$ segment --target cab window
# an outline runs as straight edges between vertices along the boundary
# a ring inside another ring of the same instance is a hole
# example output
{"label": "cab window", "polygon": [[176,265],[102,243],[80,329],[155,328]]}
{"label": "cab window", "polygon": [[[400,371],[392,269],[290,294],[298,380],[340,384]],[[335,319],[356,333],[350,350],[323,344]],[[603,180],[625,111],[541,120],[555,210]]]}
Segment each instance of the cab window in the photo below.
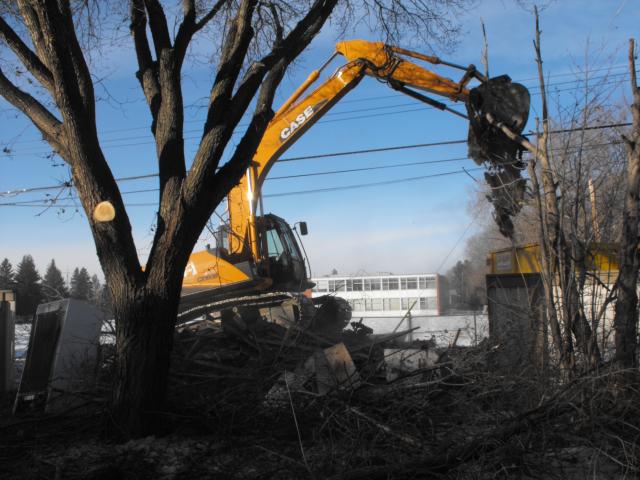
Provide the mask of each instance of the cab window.
{"label": "cab window", "polygon": [[290,231],[286,231],[282,235],[290,253],[292,258],[295,260],[299,260],[301,259],[299,254],[298,249],[294,241],[291,236]]}
{"label": "cab window", "polygon": [[281,242],[280,238],[276,229],[270,229],[266,232],[268,255],[270,257],[277,257],[281,255],[284,251],[284,247]]}

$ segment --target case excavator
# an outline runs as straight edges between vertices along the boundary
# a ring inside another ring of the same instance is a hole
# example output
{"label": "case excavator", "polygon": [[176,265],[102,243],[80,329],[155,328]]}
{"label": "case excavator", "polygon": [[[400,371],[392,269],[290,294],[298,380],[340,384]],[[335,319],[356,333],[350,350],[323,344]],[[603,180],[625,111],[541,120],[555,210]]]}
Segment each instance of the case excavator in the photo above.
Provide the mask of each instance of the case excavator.
{"label": "case excavator", "polygon": [[[275,215],[262,213],[261,189],[271,168],[283,153],[366,76],[375,78],[396,90],[430,106],[463,118],[469,122],[468,152],[475,162],[486,167],[485,177],[490,185],[496,220],[506,235],[512,229],[510,218],[518,212],[524,189],[524,181],[519,174],[523,166],[519,145],[510,140],[486,118],[491,118],[519,134],[526,124],[529,110],[529,93],[525,87],[512,82],[507,75],[488,79],[472,65],[462,66],[438,58],[378,42],[353,40],[337,43],[335,52],[319,69],[314,71],[279,109],[268,126],[246,173],[227,196],[229,222],[216,230],[216,247],[192,253],[184,275],[179,321],[183,322],[213,311],[225,311],[239,306],[257,311],[264,307],[278,305],[293,298],[301,300],[307,307],[299,309],[300,315],[312,317],[318,308],[328,310],[338,323],[349,321],[350,315],[348,304],[330,296],[313,299],[315,306],[310,308],[302,293],[313,286],[308,279],[306,257],[298,234],[306,235],[307,228],[304,222],[294,229],[283,219]],[[331,61],[339,54],[348,61],[315,88],[311,88]],[[420,65],[416,61],[461,71],[461,80],[455,81],[440,75]],[[451,108],[433,96],[466,105],[466,114]],[[469,88],[472,82],[479,85]]]}

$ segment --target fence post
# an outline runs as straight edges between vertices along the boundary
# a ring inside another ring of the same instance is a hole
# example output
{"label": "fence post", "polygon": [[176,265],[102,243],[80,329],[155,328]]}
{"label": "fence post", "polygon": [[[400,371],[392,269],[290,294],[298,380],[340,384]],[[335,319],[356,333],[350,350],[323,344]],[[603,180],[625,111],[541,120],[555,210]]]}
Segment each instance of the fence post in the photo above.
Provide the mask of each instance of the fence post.
{"label": "fence post", "polygon": [[14,357],[15,335],[15,305],[12,292],[6,292],[2,291],[0,297],[0,392],[7,392],[15,389],[14,380]]}
{"label": "fence post", "polygon": [[474,326],[474,346],[477,346],[478,344],[477,331],[477,326],[476,311],[474,308],[473,312]]}

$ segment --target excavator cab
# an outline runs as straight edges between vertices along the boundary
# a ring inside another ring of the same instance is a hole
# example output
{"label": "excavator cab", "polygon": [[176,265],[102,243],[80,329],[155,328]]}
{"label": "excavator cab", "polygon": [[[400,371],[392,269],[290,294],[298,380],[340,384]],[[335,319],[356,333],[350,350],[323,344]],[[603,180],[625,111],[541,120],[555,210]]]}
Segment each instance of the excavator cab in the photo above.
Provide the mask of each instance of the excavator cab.
{"label": "excavator cab", "polygon": [[261,261],[258,267],[259,274],[266,278],[271,278],[275,289],[290,291],[304,291],[308,286],[307,274],[304,257],[298,245],[292,229],[284,219],[272,214],[267,214],[256,219],[257,225],[258,243],[260,250]]}

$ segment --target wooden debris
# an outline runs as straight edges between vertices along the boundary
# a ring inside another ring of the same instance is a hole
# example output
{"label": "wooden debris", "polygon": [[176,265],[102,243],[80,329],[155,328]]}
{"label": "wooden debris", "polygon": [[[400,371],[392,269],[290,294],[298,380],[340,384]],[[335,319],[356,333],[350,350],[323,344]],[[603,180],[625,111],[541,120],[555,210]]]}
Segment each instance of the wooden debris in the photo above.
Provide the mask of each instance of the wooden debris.
{"label": "wooden debris", "polygon": [[403,374],[433,366],[437,363],[439,356],[434,350],[408,348],[402,349],[385,349],[384,354],[386,369],[386,378],[388,382],[394,381]]}

